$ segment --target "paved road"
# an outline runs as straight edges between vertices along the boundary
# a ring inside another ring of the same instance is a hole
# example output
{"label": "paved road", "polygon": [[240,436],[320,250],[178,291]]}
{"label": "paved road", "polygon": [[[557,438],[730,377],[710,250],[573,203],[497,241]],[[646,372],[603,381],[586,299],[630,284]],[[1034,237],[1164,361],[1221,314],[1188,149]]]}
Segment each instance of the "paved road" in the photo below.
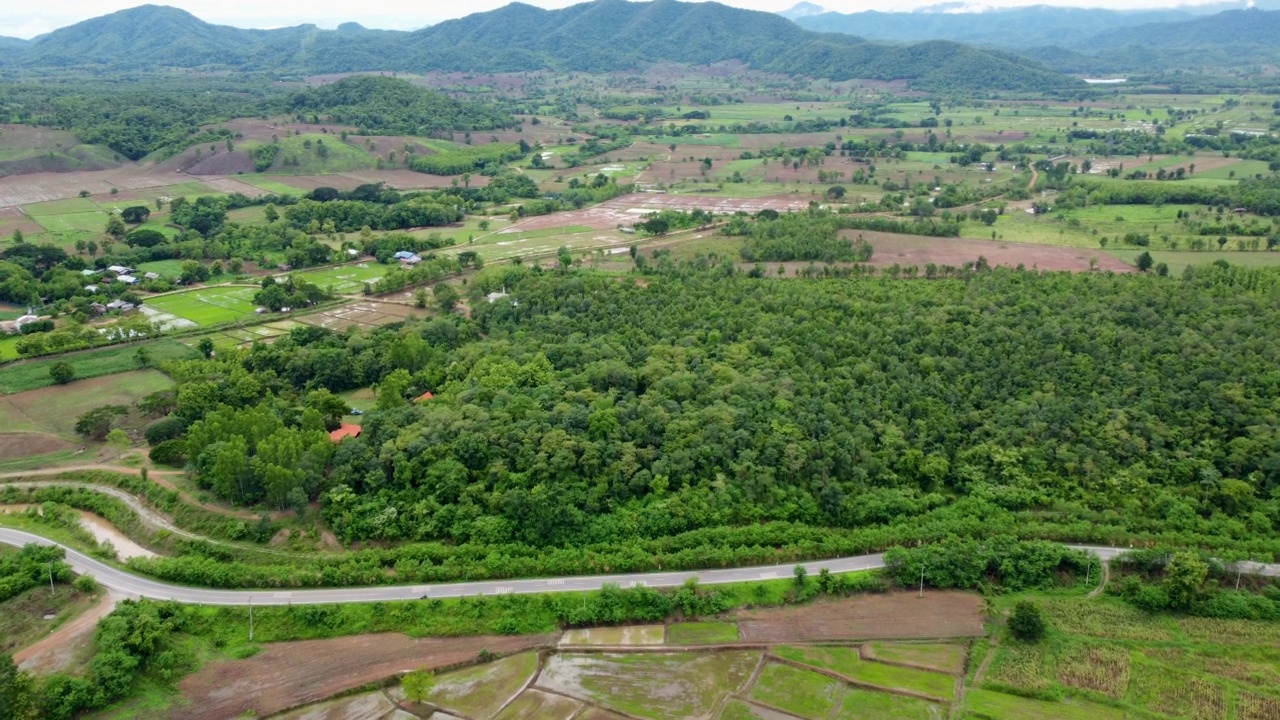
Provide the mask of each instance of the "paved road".
{"label": "paved road", "polygon": [[[694,577],[702,584],[718,584],[792,577],[794,565],[660,573],[586,576],[549,579],[506,580],[426,585],[296,590],[220,590],[173,585],[144,578],[110,566],[62,545],[68,563],[76,572],[92,574],[101,585],[131,597],[144,597],[210,605],[276,605],[367,602],[415,599],[425,595],[434,598],[595,590],[610,582],[624,588],[633,586],[674,587]],[[825,568],[835,574],[884,567],[884,554],[869,555],[801,563],[811,575]],[[0,542],[18,546],[27,544],[60,545],[42,537],[22,531],[0,528]],[[1124,552],[1123,548],[1072,546],[1094,553],[1104,561]],[[1270,565],[1253,564],[1246,572],[1280,577],[1280,564]]]}

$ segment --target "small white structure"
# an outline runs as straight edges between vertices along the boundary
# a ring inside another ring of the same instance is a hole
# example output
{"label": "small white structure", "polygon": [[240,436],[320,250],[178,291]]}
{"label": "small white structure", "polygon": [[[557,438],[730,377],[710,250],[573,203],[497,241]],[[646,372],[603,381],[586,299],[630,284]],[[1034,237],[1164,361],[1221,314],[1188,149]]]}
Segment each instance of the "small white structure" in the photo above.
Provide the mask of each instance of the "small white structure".
{"label": "small white structure", "polygon": [[156,280],[161,279],[161,275],[157,273],[151,272],[146,272],[143,277],[147,280]]}
{"label": "small white structure", "polygon": [[97,275],[101,273],[102,271],[94,269],[86,269],[81,271],[81,275],[84,277],[92,277]]}
{"label": "small white structure", "polygon": [[506,292],[505,286],[501,292],[492,292],[487,295],[486,298],[490,304],[491,304],[500,299],[508,297],[508,293]]}
{"label": "small white structure", "polygon": [[133,276],[125,274],[117,275],[117,280],[127,285],[135,285],[139,283],[139,279]]}
{"label": "small white structure", "polygon": [[99,285],[89,285],[84,287],[84,290],[90,293],[95,294],[99,291]]}
{"label": "small white structure", "polygon": [[125,275],[129,275],[135,271],[127,266],[112,265],[107,268],[108,271],[118,276]]}

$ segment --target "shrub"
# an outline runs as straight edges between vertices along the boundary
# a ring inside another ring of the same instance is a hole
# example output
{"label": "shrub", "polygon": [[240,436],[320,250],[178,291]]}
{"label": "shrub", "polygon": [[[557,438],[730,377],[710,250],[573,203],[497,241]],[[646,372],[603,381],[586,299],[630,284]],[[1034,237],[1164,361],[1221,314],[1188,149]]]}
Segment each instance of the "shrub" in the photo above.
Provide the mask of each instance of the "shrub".
{"label": "shrub", "polygon": [[74,589],[81,593],[88,594],[96,592],[99,588],[97,581],[92,575],[82,574],[73,581],[73,585]]}
{"label": "shrub", "polygon": [[75,379],[75,371],[73,366],[66,362],[58,362],[51,366],[49,372],[50,377],[58,384],[67,384],[71,382]]}
{"label": "shrub", "polygon": [[1028,601],[1021,601],[1016,604],[1008,623],[1009,630],[1015,638],[1028,642],[1037,642],[1043,638],[1047,629],[1047,624],[1039,607]]}
{"label": "shrub", "polygon": [[186,443],[180,439],[169,439],[156,444],[149,452],[150,459],[157,464],[179,467],[185,463],[186,457]]}
{"label": "shrub", "polygon": [[155,446],[167,441],[181,437],[186,431],[188,424],[187,419],[177,416],[170,416],[159,420],[146,428],[144,435],[148,445]]}

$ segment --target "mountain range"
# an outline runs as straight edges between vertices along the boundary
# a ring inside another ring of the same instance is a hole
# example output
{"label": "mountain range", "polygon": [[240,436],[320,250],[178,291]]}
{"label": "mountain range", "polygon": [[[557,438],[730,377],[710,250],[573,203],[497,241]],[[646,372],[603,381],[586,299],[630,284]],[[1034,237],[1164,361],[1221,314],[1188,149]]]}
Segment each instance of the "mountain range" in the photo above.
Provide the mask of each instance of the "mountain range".
{"label": "mountain range", "polygon": [[809,8],[793,22],[816,32],[840,32],[876,41],[909,42],[945,39],[1007,50],[1033,59],[1062,72],[1126,72],[1182,68],[1239,67],[1280,62],[1280,0],[1260,0],[1250,9],[1241,9],[1238,3],[1220,4],[1137,11],[1039,6],[969,12],[963,3],[947,3],[909,12],[863,12],[847,14],[828,12],[813,14]]}
{"label": "mountain range", "polygon": [[190,68],[248,71],[331,73],[367,70],[512,72],[537,70],[608,71],[639,69],[658,61],[699,65],[738,60],[762,70],[839,80],[855,78],[910,81],[913,86],[932,89],[1036,91],[1078,88],[1081,84],[1028,59],[945,41],[905,45],[872,43],[854,35],[810,32],[775,14],[738,9],[713,2],[596,0],[553,11],[518,3],[411,32],[371,30],[352,23],[330,31],[307,25],[271,30],[256,30],[214,25],[173,7],[145,5],[64,27],[0,54],[0,66],[27,68],[81,68],[119,70]]}

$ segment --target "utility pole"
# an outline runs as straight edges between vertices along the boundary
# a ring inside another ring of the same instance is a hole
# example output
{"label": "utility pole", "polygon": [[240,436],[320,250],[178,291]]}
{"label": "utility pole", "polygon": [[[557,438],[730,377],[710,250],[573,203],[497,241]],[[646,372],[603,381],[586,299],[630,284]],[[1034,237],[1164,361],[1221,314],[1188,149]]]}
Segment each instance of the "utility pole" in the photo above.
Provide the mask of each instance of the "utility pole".
{"label": "utility pole", "polygon": [[1087,559],[1086,576],[1086,587],[1088,587],[1090,582],[1091,574],[1091,558]]}
{"label": "utility pole", "polygon": [[1242,564],[1238,561],[1235,563],[1237,571],[1237,577],[1235,585],[1235,590],[1238,591],[1240,584],[1242,572]]}
{"label": "utility pole", "polygon": [[920,580],[919,593],[919,598],[922,599],[923,597],[923,587],[924,577],[926,566],[925,564],[922,564]]}
{"label": "utility pole", "polygon": [[249,601],[250,618],[249,629],[249,641],[252,642],[254,637],[254,615],[252,603],[252,596],[250,596]]}
{"label": "utility pole", "polygon": [[49,564],[49,574],[50,584],[51,596],[55,594],[53,574],[53,565],[52,560]]}

